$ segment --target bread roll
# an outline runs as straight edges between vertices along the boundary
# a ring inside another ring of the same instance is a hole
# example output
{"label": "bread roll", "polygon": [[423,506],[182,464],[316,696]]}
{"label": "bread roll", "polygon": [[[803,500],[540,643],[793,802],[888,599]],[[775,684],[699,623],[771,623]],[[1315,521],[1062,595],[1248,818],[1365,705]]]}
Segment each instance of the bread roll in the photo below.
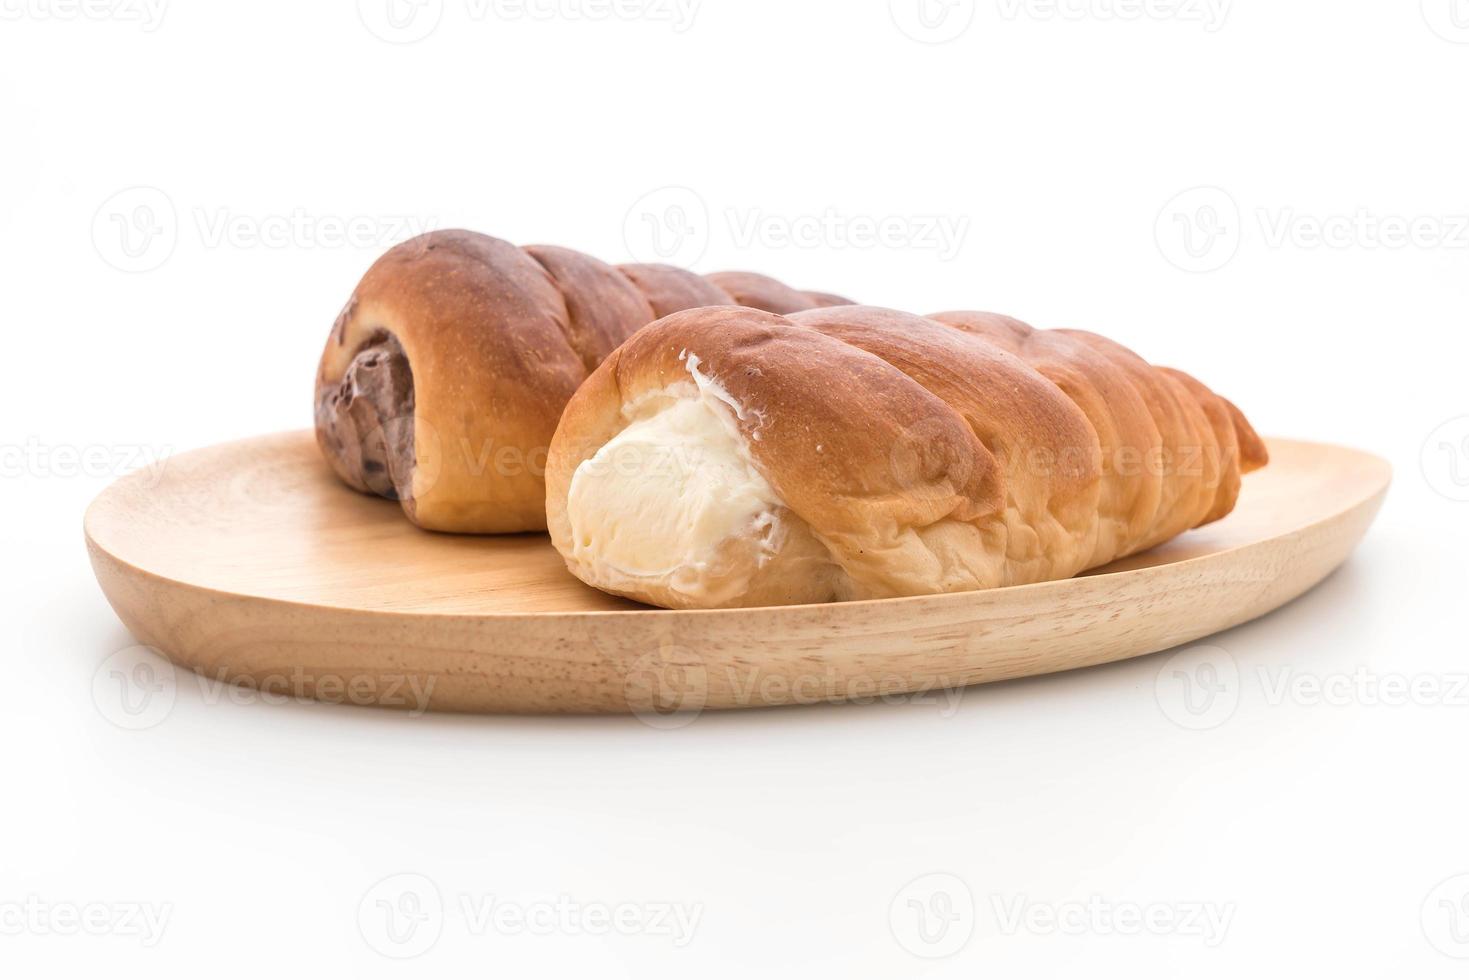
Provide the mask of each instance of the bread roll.
{"label": "bread roll", "polygon": [[576,576],[600,589],[669,608],[703,608],[878,598],[982,589],[1067,577],[1141,550],[1232,510],[1242,474],[1266,464],[1265,447],[1239,410],[1185,374],[1153,367],[1110,340],[1076,331],[1038,331],[1009,318],[979,313],[948,313],[926,318],[874,307],[832,306],[783,316],[731,306],[684,311],[647,326],[610,355],[571,399],[553,440],[547,469],[547,518],[552,540]]}
{"label": "bread roll", "polygon": [[[318,443],[336,474],[352,488],[398,500],[408,518],[426,529],[490,534],[545,529],[544,459],[563,406],[586,376],[635,330],[661,316],[700,305],[733,303],[736,299],[711,280],[672,266],[634,265],[615,268],[579,252],[550,246],[517,246],[469,231],[436,231],[393,247],[369,269],[332,328],[316,377],[315,414]],[[794,303],[807,309],[834,301],[830,296],[807,296],[754,274],[730,273],[731,282],[761,287],[786,310]]]}

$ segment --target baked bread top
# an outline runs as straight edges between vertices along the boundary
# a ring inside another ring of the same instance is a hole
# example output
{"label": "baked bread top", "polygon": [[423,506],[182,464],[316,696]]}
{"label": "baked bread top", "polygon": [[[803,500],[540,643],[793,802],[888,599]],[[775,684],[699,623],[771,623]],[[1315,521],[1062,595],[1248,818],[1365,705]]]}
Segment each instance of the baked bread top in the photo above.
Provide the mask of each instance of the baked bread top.
{"label": "baked bread top", "polygon": [[[337,476],[358,490],[399,500],[410,520],[432,530],[487,533],[544,529],[544,468],[546,454],[563,406],[587,375],[634,331],[659,317],[698,305],[735,303],[737,299],[710,279],[668,265],[611,266],[571,249],[540,245],[521,248],[473,231],[449,230],[427,233],[390,249],[367,271],[333,327],[317,372],[315,406],[318,442]],[[783,309],[802,294],[752,273],[730,273],[730,283],[778,296]],[[807,299],[810,307],[831,301],[825,295]]]}
{"label": "baked bread top", "polygon": [[845,305],[780,316],[741,307],[704,308],[677,313],[641,330],[604,361],[570,401],[553,440],[547,471],[547,516],[552,539],[575,574],[598,588],[667,607],[712,607],[887,597],[984,588],[1066,577],[1145,548],[1230,511],[1238,495],[1240,474],[1265,464],[1264,445],[1235,407],[1186,375],[1154,367],[1106,339],[1075,331],[1041,331],[993,314],[957,312],[926,318],[878,308]]}

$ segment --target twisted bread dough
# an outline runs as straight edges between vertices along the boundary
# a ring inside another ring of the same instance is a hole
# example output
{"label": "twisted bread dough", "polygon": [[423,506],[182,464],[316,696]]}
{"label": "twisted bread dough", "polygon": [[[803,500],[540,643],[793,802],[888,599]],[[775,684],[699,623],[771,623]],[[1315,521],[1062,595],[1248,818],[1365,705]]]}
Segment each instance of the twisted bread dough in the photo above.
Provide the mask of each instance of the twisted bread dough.
{"label": "twisted bread dough", "polygon": [[358,490],[399,500],[407,516],[425,529],[487,533],[544,529],[544,461],[561,409],[588,374],[636,329],[670,313],[710,304],[778,304],[782,311],[826,305],[840,298],[800,292],[752,272],[705,277],[668,265],[630,265],[614,268],[580,252],[551,246],[518,246],[468,231],[435,231],[393,247],[369,269],[333,327],[316,376],[315,414],[318,443],[339,478]]}
{"label": "twisted bread dough", "polygon": [[874,307],[840,306],[781,315],[724,307],[687,310],[642,329],[604,361],[570,401],[551,446],[547,472],[547,516],[552,539],[573,573],[597,588],[675,609],[891,597],[979,589],[1067,577],[1147,548],[1230,512],[1240,490],[1240,475],[1267,463],[1265,446],[1237,408],[1185,374],[1152,366],[1111,340],[1073,330],[1041,331],[993,314],[957,312],[926,318]]}

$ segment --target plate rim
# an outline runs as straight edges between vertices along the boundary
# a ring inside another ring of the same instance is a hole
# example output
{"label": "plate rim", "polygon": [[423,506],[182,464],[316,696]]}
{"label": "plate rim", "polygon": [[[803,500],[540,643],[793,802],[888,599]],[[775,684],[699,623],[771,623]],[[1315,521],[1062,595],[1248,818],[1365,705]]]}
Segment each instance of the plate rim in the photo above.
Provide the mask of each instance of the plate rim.
{"label": "plate rim", "polygon": [[[1213,563],[1251,549],[1263,547],[1287,535],[1274,535],[1206,554],[1141,568],[1086,572],[1067,578],[980,590],[834,602],[706,609],[669,609],[657,608],[511,612],[505,611],[457,612],[416,609],[387,609],[296,600],[228,590],[186,581],[146,569],[117,555],[99,542],[94,526],[105,499],[125,483],[142,479],[151,467],[118,477],[99,492],[87,505],[82,520],[85,542],[94,568],[99,557],[167,586],[218,597],[306,610],[325,610],[333,613],[446,620],[542,621],[599,619],[605,617],[732,617],[757,612],[761,614],[812,615],[838,607],[851,610],[892,609],[904,605],[983,603],[1045,590],[1076,589],[1081,582],[1110,582],[1121,576],[1142,577],[1165,574],[1200,564]],[[1336,450],[1352,454],[1374,465],[1378,471],[1371,490],[1311,522],[1285,533],[1297,536],[1366,507],[1380,508],[1396,476],[1391,462],[1377,453],[1335,443],[1269,436],[1266,441],[1270,447],[1288,444]],[[310,430],[297,429],[254,435],[199,447],[168,457],[152,466],[166,466],[181,459],[234,446],[287,436],[310,436]]]}

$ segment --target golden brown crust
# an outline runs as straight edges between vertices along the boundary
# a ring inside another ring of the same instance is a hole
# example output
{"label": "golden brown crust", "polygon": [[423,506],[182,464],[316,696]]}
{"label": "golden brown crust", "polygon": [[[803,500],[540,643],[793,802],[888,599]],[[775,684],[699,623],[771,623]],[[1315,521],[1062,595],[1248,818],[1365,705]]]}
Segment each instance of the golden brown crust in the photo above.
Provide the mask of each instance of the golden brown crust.
{"label": "golden brown crust", "polygon": [[1183,530],[1219,519],[1234,508],[1242,475],[1264,466],[1269,458],[1263,442],[1237,408],[1182,371],[1152,367],[1124,347],[1094,334],[1071,330],[1037,330],[1013,318],[987,313],[959,311],[935,314],[933,318],[1010,349],[1065,390],[1091,418],[1101,438],[1104,472],[1103,521],[1123,527],[1115,547],[1101,549],[1118,557],[1153,546]]}
{"label": "golden brown crust", "polygon": [[1241,410],[1232,402],[1218,395],[1233,420],[1235,432],[1239,443],[1241,467],[1243,473],[1255,472],[1269,463],[1269,453],[1264,441],[1258,434]]}
{"label": "golden brown crust", "polygon": [[706,278],[688,270],[666,264],[625,264],[616,267],[648,298],[657,319],[687,309],[705,306],[728,305],[734,302],[732,297]]}
{"label": "golden brown crust", "polygon": [[[806,537],[827,551],[826,573],[813,572],[809,554],[798,572],[783,573],[779,554],[761,571],[761,592],[716,604],[881,597],[980,588],[1066,577],[1124,556],[1229,513],[1239,492],[1239,474],[1264,463],[1264,445],[1232,405],[1186,374],[1153,367],[1111,340],[1075,331],[1039,331],[1009,317],[958,311],[925,318],[872,307],[846,306],[773,316],[746,309],[701,308],[665,318],[637,333],[602,365],[569,403],[552,445],[547,474],[549,531],[574,574],[602,586],[594,561],[573,557],[567,504],[572,475],[630,422],[632,407],[687,385],[692,363],[739,406],[738,428],[754,464]],[[676,606],[710,604],[694,594],[622,584],[618,590],[644,601]]]}
{"label": "golden brown crust", "polygon": [[708,366],[715,380],[742,409],[737,423],[756,465],[798,520],[818,534],[842,572],[826,595],[802,593],[795,582],[789,592],[804,601],[920,590],[929,576],[962,575],[966,570],[943,568],[937,560],[911,565],[888,560],[890,551],[926,554],[922,534],[954,522],[973,528],[996,521],[1004,511],[1003,489],[994,459],[957,411],[881,358],[778,316],[738,306],[694,309],[662,319],[638,332],[596,371],[564,415],[547,467],[548,522],[554,543],[568,555],[571,529],[566,506],[575,469],[628,423],[624,409],[634,398],[689,384],[691,363]]}
{"label": "golden brown crust", "polygon": [[337,475],[356,489],[398,497],[408,517],[432,530],[487,533],[544,529],[544,458],[563,406],[590,371],[636,330],[660,316],[697,305],[732,303],[728,294],[699,275],[669,266],[611,266],[573,250],[544,245],[519,248],[490,236],[449,229],[420,236],[390,249],[368,270],[333,327],[316,376],[317,439]]}
{"label": "golden brown crust", "polygon": [[806,295],[812,299],[815,308],[824,308],[834,306],[845,306],[856,305],[853,301],[841,295],[816,291],[804,291]]}
{"label": "golden brown crust", "polygon": [[1109,371],[1136,390],[1159,435],[1156,442],[1141,447],[1137,454],[1123,454],[1115,467],[1125,475],[1134,471],[1156,480],[1161,494],[1148,533],[1131,545],[1123,554],[1144,550],[1196,526],[1211,506],[1218,480],[1218,444],[1200,407],[1174,379],[1156,369],[1128,349],[1105,338],[1082,331],[1056,331],[1082,344],[1092,355],[1097,369]]}
{"label": "golden brown crust", "polygon": [[794,289],[770,277],[748,271],[727,271],[708,274],[706,278],[732,297],[734,304],[778,314],[788,314],[815,308],[839,305],[850,305],[850,301],[831,294],[814,294]]}
{"label": "golden brown crust", "polygon": [[611,266],[583,253],[556,246],[532,245],[523,249],[544,268],[562,294],[568,316],[566,327],[569,342],[578,353],[588,373],[638,328],[657,318],[649,301],[628,278]]}
{"label": "golden brown crust", "polygon": [[1200,520],[1200,524],[1209,523],[1226,515],[1233,509],[1241,486],[1242,469],[1239,465],[1229,466],[1229,460],[1240,460],[1240,445],[1235,422],[1224,400],[1190,375],[1170,368],[1158,369],[1186,388],[1190,397],[1203,411],[1215,438],[1218,454],[1212,478],[1214,489],[1214,503]]}
{"label": "golden brown crust", "polygon": [[1096,436],[1085,414],[1061,391],[1017,357],[934,320],[882,308],[853,306],[813,310],[792,315],[790,321],[812,328],[878,356],[927,389],[963,416],[976,436],[997,460],[1005,485],[1006,518],[988,531],[1006,556],[1006,579],[1033,581],[1038,577],[1066,577],[1079,572],[1090,546],[1090,517],[1096,511],[1100,487],[1100,454]]}
{"label": "golden brown crust", "polygon": [[582,361],[567,336],[568,313],[561,293],[543,267],[522,250],[496,239],[467,232],[438,232],[416,238],[387,252],[364,276],[328,344],[318,374],[318,391],[338,381],[367,338],[384,332],[398,338],[412,370],[414,393],[414,472],[406,512],[420,526],[437,530],[517,531],[537,528],[542,519],[535,501],[542,484],[535,447],[547,446],[560,410],[586,374]]}

